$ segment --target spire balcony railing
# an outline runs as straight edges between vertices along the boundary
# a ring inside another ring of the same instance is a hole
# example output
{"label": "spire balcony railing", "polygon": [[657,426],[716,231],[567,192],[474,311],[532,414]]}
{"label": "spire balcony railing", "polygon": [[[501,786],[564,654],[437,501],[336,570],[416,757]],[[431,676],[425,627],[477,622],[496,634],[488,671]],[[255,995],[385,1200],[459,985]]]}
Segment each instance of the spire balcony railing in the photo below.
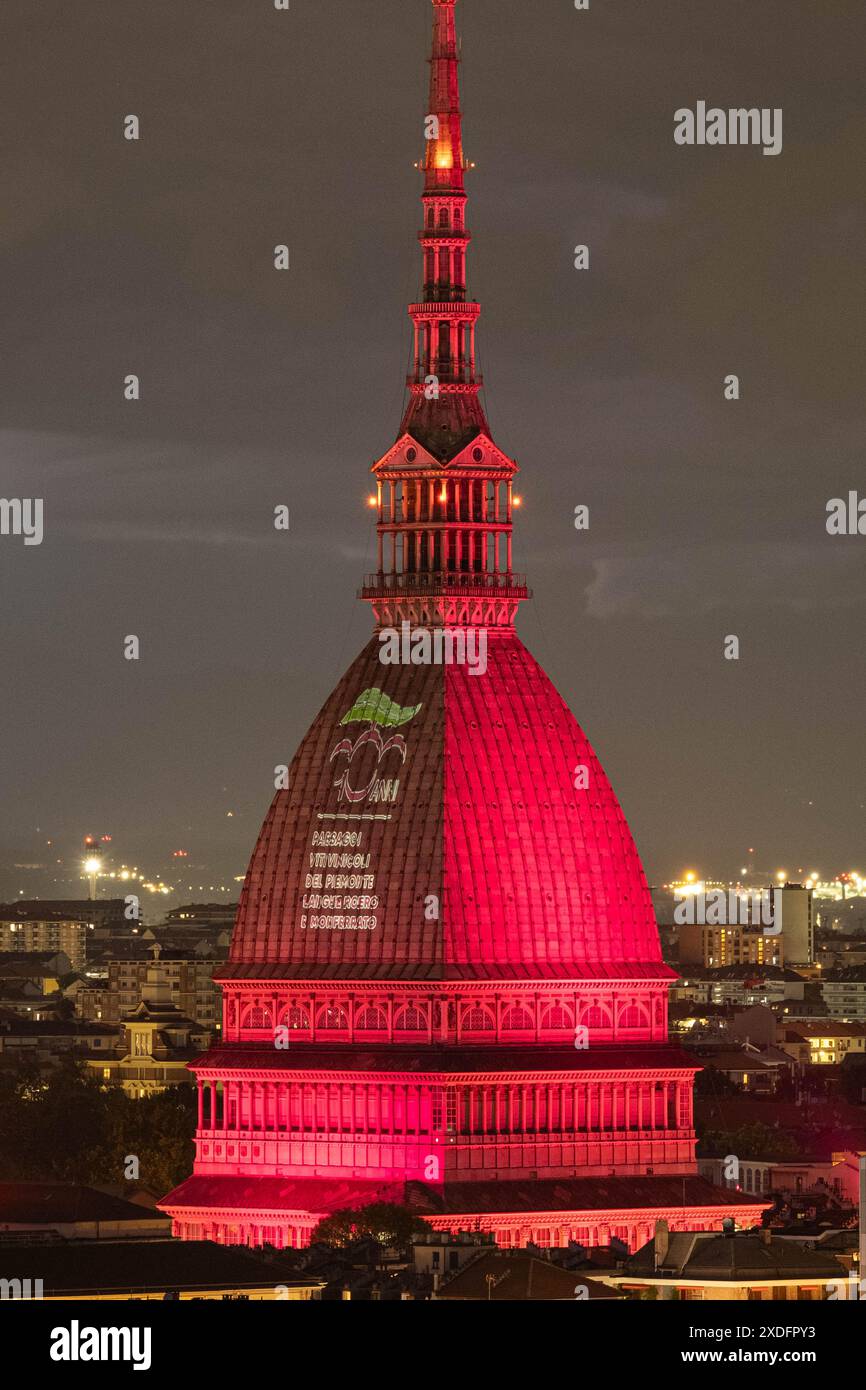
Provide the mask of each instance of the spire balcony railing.
{"label": "spire balcony railing", "polygon": [[368,598],[404,592],[415,593],[447,591],[451,594],[464,593],[468,595],[493,591],[506,593],[513,598],[525,598],[529,596],[525,575],[509,572],[500,573],[477,571],[421,571],[417,572],[382,572],[366,575],[359,597]]}

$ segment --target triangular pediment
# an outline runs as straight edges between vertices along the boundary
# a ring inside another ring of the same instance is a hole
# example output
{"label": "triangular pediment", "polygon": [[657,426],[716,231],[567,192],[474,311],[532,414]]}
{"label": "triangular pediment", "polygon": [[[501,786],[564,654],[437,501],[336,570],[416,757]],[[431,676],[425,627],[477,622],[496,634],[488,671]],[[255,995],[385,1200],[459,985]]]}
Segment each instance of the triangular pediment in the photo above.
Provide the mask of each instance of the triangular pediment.
{"label": "triangular pediment", "polygon": [[386,453],[371,466],[371,472],[375,473],[394,468],[411,468],[421,470],[441,467],[440,461],[422,444],[409,433],[403,433]]}
{"label": "triangular pediment", "polygon": [[409,432],[402,434],[386,453],[371,466],[371,472],[377,474],[397,468],[402,469],[406,468],[419,471],[464,469],[476,472],[481,469],[514,474],[518,472],[518,465],[497,446],[486,431],[478,431],[453,458],[445,460],[436,457],[416,438]]}
{"label": "triangular pediment", "polygon": [[462,448],[448,464],[449,469],[465,468],[473,470],[484,469],[503,470],[513,474],[519,471],[518,465],[497,446],[487,432],[479,431],[477,435]]}

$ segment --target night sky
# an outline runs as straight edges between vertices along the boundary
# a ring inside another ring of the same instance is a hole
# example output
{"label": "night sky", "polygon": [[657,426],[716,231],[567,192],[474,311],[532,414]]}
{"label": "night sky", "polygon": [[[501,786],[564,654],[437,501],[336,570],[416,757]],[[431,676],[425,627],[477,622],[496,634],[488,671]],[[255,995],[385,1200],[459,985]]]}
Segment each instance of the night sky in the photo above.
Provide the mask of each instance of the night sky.
{"label": "night sky", "polygon": [[[420,287],[420,178],[431,12],[429,0],[292,0],[288,14],[261,0],[6,0],[0,14],[3,215],[0,221],[0,496],[45,498],[45,543],[0,537],[2,753],[0,896],[85,891],[71,875],[84,833],[112,833],[115,856],[178,882],[180,902],[242,874],[283,764],[371,630],[371,613],[353,595],[374,554],[367,468],[397,435],[410,337],[405,305]],[[492,433],[522,467],[514,563],[535,589],[518,629],[586,728],[621,800],[652,883],[690,867],[727,879],[752,845],[758,867],[865,871],[864,632],[866,537],[827,536],[826,501],[866,487],[863,447],[865,11],[861,0],[594,0],[584,14],[569,0],[460,0],[466,157],[471,158],[469,292],[483,303],[479,345]],[[699,102],[784,109],[784,151],[772,159],[756,148],[680,148],[673,142],[674,110]],[[141,376],[141,401],[123,401],[126,374]],[[291,507],[289,535],[273,530],[273,508]],[[273,269],[274,244],[290,245],[291,270]],[[573,269],[575,244],[590,244],[591,270]],[[123,116],[140,116],[141,140],[123,140]],[[140,636],[141,660],[123,660],[124,635]],[[740,636],[740,662],[722,659],[725,635]],[[740,375],[741,400],[724,401],[726,374]],[[590,506],[590,532],[574,531],[577,504]]]}

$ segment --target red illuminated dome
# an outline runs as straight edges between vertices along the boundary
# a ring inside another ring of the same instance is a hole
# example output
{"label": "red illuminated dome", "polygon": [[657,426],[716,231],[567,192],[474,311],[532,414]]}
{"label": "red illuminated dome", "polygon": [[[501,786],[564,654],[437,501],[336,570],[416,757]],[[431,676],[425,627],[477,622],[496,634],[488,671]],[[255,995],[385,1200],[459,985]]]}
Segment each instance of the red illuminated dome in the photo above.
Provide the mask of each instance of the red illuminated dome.
{"label": "red illuminated dome", "polygon": [[692,1100],[695,1065],[667,1037],[667,991],[674,972],[662,962],[648,888],[624,816],[592,748],[561,697],[515,634],[514,619],[529,590],[512,567],[513,484],[518,465],[494,443],[481,402],[475,342],[480,305],[466,296],[467,224],[454,0],[433,0],[434,34],[425,132],[421,295],[409,308],[413,334],[407,401],[397,439],[374,465],[377,560],[361,591],[378,629],[325,704],[293,760],[285,789],[277,792],[250,860],[223,982],[223,1038],[192,1064],[200,1087],[194,1175],[161,1202],[179,1237],[251,1244],[306,1245],[323,1215],[377,1201],[404,1202],[438,1229],[489,1231],[500,1245],[641,1244],[663,1218],[672,1230],[718,1227],[729,1214],[756,1221],[766,1202],[713,1188],[696,1174]]}
{"label": "red illuminated dome", "polygon": [[541,668],[512,631],[488,635],[485,672],[472,675],[470,665],[382,665],[380,638],[374,637],[333,692],[301,746],[290,771],[289,787],[274,799],[249,865],[235,928],[228,974],[291,976],[426,978],[604,975],[614,967],[664,976],[655,921],[640,861],[619,804],[585,735]]}

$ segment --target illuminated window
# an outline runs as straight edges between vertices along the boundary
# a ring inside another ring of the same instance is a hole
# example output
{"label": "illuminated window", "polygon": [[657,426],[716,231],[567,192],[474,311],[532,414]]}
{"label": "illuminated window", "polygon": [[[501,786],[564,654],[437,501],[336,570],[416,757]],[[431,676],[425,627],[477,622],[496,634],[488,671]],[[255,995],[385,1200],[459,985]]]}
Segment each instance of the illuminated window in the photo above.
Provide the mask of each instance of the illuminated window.
{"label": "illuminated window", "polygon": [[269,1013],[263,1008],[256,1006],[248,1008],[242,1018],[241,1026],[253,1030],[265,1030],[271,1028],[271,1019]]}
{"label": "illuminated window", "polygon": [[535,1027],[531,1014],[521,1006],[512,1006],[503,1013],[501,1025],[502,1031],[531,1031]]}
{"label": "illuminated window", "polygon": [[355,1031],[381,1032],[387,1030],[387,1019],[383,1010],[375,1006],[367,1006],[359,1011],[355,1017]]}
{"label": "illuminated window", "polygon": [[299,1006],[291,1006],[283,1016],[284,1025],[291,1030],[301,1030],[308,1031],[310,1027],[310,1021],[308,1013]]}
{"label": "illuminated window", "polygon": [[573,1012],[561,1004],[557,1003],[547,1007],[542,1014],[542,1029],[553,1031],[570,1031],[573,1027]]}
{"label": "illuminated window", "polygon": [[336,1005],[322,1007],[318,1012],[316,1018],[316,1028],[323,1031],[347,1031],[349,1026],[348,1015],[345,1009]]}
{"label": "illuminated window", "polygon": [[489,1009],[477,1005],[465,1010],[463,1018],[463,1029],[467,1032],[480,1032],[495,1031],[495,1018]]}
{"label": "illuminated window", "polygon": [[395,1016],[394,1025],[396,1031],[415,1032],[427,1030],[427,1021],[423,1012],[413,1005],[400,1008]]}

